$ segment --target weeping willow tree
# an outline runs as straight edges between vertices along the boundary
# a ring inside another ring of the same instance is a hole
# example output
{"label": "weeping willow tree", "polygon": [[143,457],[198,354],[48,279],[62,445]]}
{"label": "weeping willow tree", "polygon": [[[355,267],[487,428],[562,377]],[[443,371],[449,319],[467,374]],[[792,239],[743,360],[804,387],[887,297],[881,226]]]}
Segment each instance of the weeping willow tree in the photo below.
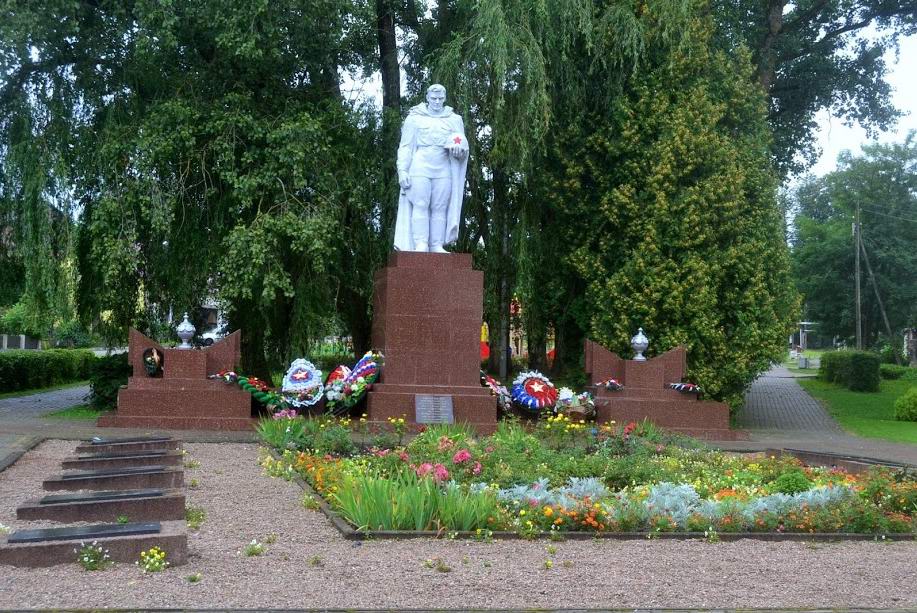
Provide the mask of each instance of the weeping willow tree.
{"label": "weeping willow tree", "polygon": [[52,277],[61,260],[50,230],[56,208],[63,219],[77,219],[78,305],[83,318],[96,321],[112,340],[123,338],[128,325],[149,329],[172,307],[177,315],[213,295],[225,302],[232,328],[243,328],[244,367],[262,375],[329,331],[329,322],[338,321],[353,329],[354,338],[368,337],[372,272],[384,255],[376,171],[382,167],[375,144],[379,130],[373,117],[345,103],[339,91],[339,70],[369,62],[373,52],[362,31],[370,14],[364,5],[341,0],[280,0],[276,2],[214,0],[161,3],[88,3],[54,0],[43,4],[13,2],[0,27],[3,69],[0,128],[4,133],[2,196],[5,211],[15,210],[18,247],[27,270],[25,286],[37,313],[45,312],[58,280]]}

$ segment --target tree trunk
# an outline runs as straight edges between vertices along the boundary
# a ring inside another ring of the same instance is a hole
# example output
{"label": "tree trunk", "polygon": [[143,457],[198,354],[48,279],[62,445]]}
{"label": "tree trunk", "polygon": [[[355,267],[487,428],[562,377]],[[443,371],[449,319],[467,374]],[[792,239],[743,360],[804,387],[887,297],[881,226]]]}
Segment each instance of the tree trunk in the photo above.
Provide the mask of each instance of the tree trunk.
{"label": "tree trunk", "polygon": [[337,303],[338,311],[341,315],[352,339],[355,357],[360,357],[371,348],[371,330],[372,322],[369,312],[369,303],[367,297],[361,295],[349,288],[342,287],[339,292]]}
{"label": "tree trunk", "polygon": [[555,356],[551,370],[552,375],[557,376],[583,367],[583,345],[585,337],[585,333],[571,317],[565,317],[558,320],[555,324]]}
{"label": "tree trunk", "polygon": [[376,26],[381,70],[383,101],[383,108],[396,111],[400,115],[400,68],[397,55],[397,44],[394,14],[391,0],[376,0]]}
{"label": "tree trunk", "polygon": [[775,79],[775,54],[774,47],[777,39],[783,28],[783,11],[786,4],[786,0],[768,0],[767,21],[764,37],[758,50],[758,80],[765,92],[769,94]]}

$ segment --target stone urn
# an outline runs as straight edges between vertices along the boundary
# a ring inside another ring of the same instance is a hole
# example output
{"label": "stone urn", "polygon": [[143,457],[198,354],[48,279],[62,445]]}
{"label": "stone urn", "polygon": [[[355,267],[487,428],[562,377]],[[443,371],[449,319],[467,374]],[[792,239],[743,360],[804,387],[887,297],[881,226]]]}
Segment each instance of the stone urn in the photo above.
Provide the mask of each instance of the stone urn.
{"label": "stone urn", "polygon": [[176,331],[182,342],[177,348],[184,350],[192,349],[192,347],[189,343],[190,339],[194,336],[196,329],[189,320],[187,312],[185,311],[183,321],[177,326]]}
{"label": "stone urn", "polygon": [[631,346],[635,353],[633,360],[636,361],[646,361],[647,359],[642,353],[647,350],[648,346],[649,340],[645,335],[641,326],[636,335],[631,338]]}

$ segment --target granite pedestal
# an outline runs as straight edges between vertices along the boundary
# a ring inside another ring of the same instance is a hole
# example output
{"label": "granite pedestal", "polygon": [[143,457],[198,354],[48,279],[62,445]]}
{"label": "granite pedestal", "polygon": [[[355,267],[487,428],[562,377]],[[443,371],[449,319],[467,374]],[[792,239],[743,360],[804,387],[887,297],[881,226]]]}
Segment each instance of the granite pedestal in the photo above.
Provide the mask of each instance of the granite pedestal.
{"label": "granite pedestal", "polygon": [[624,385],[621,391],[610,391],[600,387],[595,387],[596,421],[601,422],[616,421],[619,425],[632,421],[648,420],[663,428],[690,436],[711,440],[735,440],[743,437],[744,433],[730,428],[729,407],[721,402],[700,400],[695,394],[686,394],[669,388],[667,384],[682,382],[686,363],[686,350],[682,347],[677,347],[659,356],[643,361],[625,360],[592,341],[585,341],[585,367],[592,385],[612,377]]}
{"label": "granite pedestal", "polygon": [[403,417],[414,428],[421,424],[415,411],[416,395],[447,396],[451,398],[453,421],[471,424],[481,433],[492,432],[496,426],[497,410],[495,401],[489,391],[480,385],[480,335],[483,299],[483,273],[472,269],[471,254],[393,252],[386,267],[376,273],[374,284],[374,317],[372,329],[373,347],[383,352],[385,359],[380,382],[374,385],[368,396],[368,421],[383,425],[389,417]]}
{"label": "granite pedestal", "polygon": [[[119,390],[117,412],[100,417],[97,424],[101,427],[118,427],[207,430],[251,430],[255,422],[251,416],[251,395],[237,387],[206,378],[220,371],[234,369],[239,362],[241,334],[237,331],[211,346],[198,350],[165,349],[154,341],[135,330],[131,330],[129,338],[129,357],[133,371],[127,386]],[[161,376],[150,376],[144,367],[143,354],[148,349],[157,349],[163,357]]]}

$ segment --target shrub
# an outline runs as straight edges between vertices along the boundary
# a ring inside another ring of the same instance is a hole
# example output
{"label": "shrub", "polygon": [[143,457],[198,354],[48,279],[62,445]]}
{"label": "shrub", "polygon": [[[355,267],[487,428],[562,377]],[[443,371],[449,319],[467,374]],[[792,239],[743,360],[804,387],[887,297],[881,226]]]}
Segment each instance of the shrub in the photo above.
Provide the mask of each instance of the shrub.
{"label": "shrub", "polygon": [[879,373],[880,363],[878,355],[870,352],[844,351],[826,352],[822,357],[819,372],[819,377],[826,381],[842,385],[853,391],[879,391]]}
{"label": "shrub", "polygon": [[774,493],[793,494],[807,491],[812,487],[812,483],[801,470],[794,470],[782,474],[772,483],[771,488]]}
{"label": "shrub", "polygon": [[905,366],[901,366],[893,364],[884,363],[880,365],[880,378],[888,380],[894,380],[901,379],[907,372],[909,368]]}
{"label": "shrub", "polygon": [[38,338],[42,336],[43,330],[33,322],[29,316],[29,311],[27,306],[20,302],[7,309],[0,317],[0,333],[5,334],[23,334]]}
{"label": "shrub", "polygon": [[901,421],[913,421],[917,422],[917,387],[912,387],[895,401],[895,419]]}
{"label": "shrub", "polygon": [[850,352],[844,351],[833,351],[824,353],[821,358],[819,370],[819,378],[828,382],[835,383],[839,383],[846,378],[846,372],[849,367],[849,358]]}
{"label": "shrub", "polygon": [[60,325],[56,328],[53,334],[54,345],[57,347],[82,348],[91,347],[93,343],[92,335],[83,328],[79,321],[73,320]]}
{"label": "shrub", "polygon": [[126,385],[128,378],[132,373],[127,353],[122,353],[100,358],[97,358],[90,374],[90,404],[94,407],[101,409],[108,409],[116,406],[118,390],[122,385]]}
{"label": "shrub", "polygon": [[13,391],[38,388],[77,381],[88,377],[90,368],[96,358],[92,352],[87,350],[69,350],[62,349],[41,351],[25,350],[12,350],[0,352],[0,390]]}
{"label": "shrub", "polygon": [[879,390],[879,383],[880,379],[879,370],[880,363],[879,356],[873,353],[865,352],[851,352],[849,374],[846,383],[847,387],[852,391],[875,392]]}

